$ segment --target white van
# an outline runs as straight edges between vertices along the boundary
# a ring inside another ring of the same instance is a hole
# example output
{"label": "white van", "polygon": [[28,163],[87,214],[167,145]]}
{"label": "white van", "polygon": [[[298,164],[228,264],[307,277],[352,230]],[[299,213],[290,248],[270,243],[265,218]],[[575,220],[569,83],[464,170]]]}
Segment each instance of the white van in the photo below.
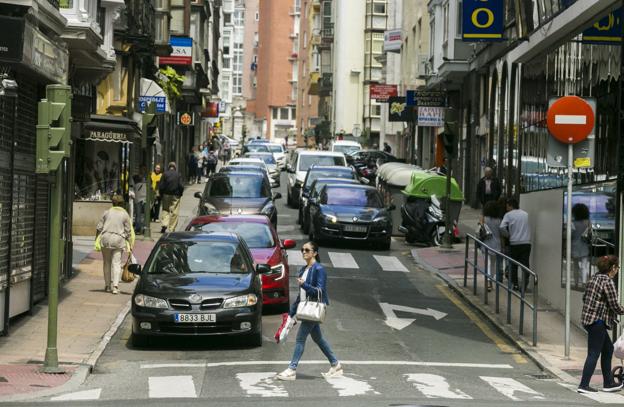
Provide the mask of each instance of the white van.
{"label": "white van", "polygon": [[294,208],[298,208],[299,197],[301,188],[308,170],[312,165],[333,166],[347,166],[345,157],[343,153],[339,152],[315,150],[298,150],[293,152],[286,168],[288,173],[287,197],[287,201],[290,206]]}
{"label": "white van", "polygon": [[352,152],[361,150],[362,148],[361,144],[355,141],[342,140],[338,140],[333,142],[332,147],[332,151],[336,152],[340,152],[346,155]]}

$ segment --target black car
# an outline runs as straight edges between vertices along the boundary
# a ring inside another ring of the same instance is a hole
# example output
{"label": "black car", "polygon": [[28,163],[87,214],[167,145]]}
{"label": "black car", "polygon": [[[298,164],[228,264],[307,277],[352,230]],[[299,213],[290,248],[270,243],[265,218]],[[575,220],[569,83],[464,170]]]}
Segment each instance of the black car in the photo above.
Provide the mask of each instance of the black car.
{"label": "black car", "polygon": [[250,152],[266,152],[270,153],[271,152],[269,148],[265,144],[259,143],[251,143],[244,145],[241,152],[241,155],[243,155]]}
{"label": "black car", "polygon": [[262,346],[262,293],[261,274],[270,272],[270,267],[263,265],[254,266],[253,259],[245,242],[238,235],[230,233],[174,232],[163,236],[157,243],[143,268],[139,265],[130,265],[130,271],[141,276],[132,295],[132,339],[134,346],[148,345],[150,337],[167,336],[235,335],[247,337],[253,346]]}
{"label": "black car", "polygon": [[300,191],[300,195],[298,199],[298,209],[299,207],[297,223],[302,224],[303,214],[303,206],[308,198],[311,188],[312,183],[319,178],[339,178],[356,180],[359,178],[353,168],[342,166],[321,166],[315,165],[308,169],[301,188]]}
{"label": "black car", "polygon": [[203,194],[197,191],[194,196],[199,199],[197,216],[212,215],[266,215],[276,227],[277,223],[277,210],[273,200],[282,198],[280,193],[272,194],[270,183],[266,174],[262,174],[247,172],[232,172],[230,173],[219,173],[210,178],[205,187]]}
{"label": "black car", "polygon": [[310,238],[318,243],[327,240],[349,240],[369,242],[383,250],[389,250],[391,242],[392,220],[389,211],[395,209],[393,204],[389,208],[384,207],[382,196],[374,187],[361,185],[326,184],[320,192],[319,199],[310,202]]}
{"label": "black car", "polygon": [[389,162],[396,162],[399,160],[394,156],[381,150],[358,150],[345,155],[348,165],[364,164],[370,161],[378,162],[382,164]]}
{"label": "black car", "polygon": [[330,184],[353,184],[358,185],[361,183],[357,180],[344,178],[317,178],[312,183],[307,198],[302,199],[301,220],[300,225],[302,230],[305,234],[309,234],[310,214],[310,202],[316,201],[318,199],[320,192],[325,185]]}

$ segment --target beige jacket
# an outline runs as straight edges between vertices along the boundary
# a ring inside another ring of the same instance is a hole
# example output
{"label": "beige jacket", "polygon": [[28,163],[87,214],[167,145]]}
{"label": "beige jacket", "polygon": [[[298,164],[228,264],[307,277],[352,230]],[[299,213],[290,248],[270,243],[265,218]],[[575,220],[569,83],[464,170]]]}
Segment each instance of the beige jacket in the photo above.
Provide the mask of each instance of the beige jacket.
{"label": "beige jacket", "polygon": [[127,242],[133,247],[134,241],[134,234],[132,228],[132,222],[129,215],[123,208],[117,207],[112,207],[104,213],[97,226],[98,235],[102,234],[100,243],[102,248],[119,249],[125,249],[127,246]]}

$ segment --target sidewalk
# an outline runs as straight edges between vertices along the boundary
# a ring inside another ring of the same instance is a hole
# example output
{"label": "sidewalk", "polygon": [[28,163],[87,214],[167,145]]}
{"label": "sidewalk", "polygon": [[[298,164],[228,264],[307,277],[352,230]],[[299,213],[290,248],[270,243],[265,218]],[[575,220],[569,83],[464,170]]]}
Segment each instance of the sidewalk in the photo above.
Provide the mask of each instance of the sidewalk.
{"label": "sidewalk", "polygon": [[[586,355],[587,343],[586,333],[576,325],[571,326],[570,359],[564,359],[564,315],[551,308],[542,298],[538,299],[538,325],[537,346],[532,346],[532,311],[525,306],[524,335],[518,333],[520,301],[513,297],[511,309],[511,324],[507,324],[507,295],[505,289],[500,289],[500,313],[495,312],[495,290],[487,294],[489,305],[485,305],[484,300],[485,293],[483,276],[478,273],[477,284],[477,295],[473,295],[473,284],[472,269],[468,271],[467,287],[463,287],[464,281],[465,243],[459,243],[451,250],[433,247],[421,248],[412,247],[411,252],[417,264],[445,280],[451,288],[474,307],[480,311],[481,315],[496,326],[530,358],[544,370],[560,379],[574,384],[578,384]],[[476,229],[478,214],[476,210],[462,208],[462,218],[459,223],[462,235]],[[597,384],[603,382],[599,373],[593,377]],[[619,365],[620,361],[614,359],[613,366]],[[532,303],[531,293],[526,295]]]}
{"label": "sidewalk", "polygon": [[[58,361],[65,370],[64,374],[44,374],[40,372],[45,355],[47,340],[47,325],[48,307],[45,301],[34,306],[32,312],[12,320],[8,336],[0,337],[0,402],[26,399],[54,394],[74,388],[84,381],[108,343],[123,321],[130,309],[130,300],[136,281],[132,283],[121,283],[119,296],[104,292],[101,253],[93,251],[94,237],[74,237],[73,257],[74,277],[60,287],[58,314]],[[178,230],[184,229],[193,215],[197,202],[192,194],[203,189],[204,184],[187,186],[181,204]],[[151,223],[153,241],[144,241],[137,235],[134,253],[140,263],[144,264],[160,234],[160,223]]]}

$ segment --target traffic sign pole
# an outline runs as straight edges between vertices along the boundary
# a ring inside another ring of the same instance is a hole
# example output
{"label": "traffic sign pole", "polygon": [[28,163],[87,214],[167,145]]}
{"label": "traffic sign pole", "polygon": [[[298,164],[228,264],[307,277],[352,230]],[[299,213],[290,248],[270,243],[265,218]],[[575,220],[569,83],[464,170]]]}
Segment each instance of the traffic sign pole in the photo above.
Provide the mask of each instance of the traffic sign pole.
{"label": "traffic sign pole", "polygon": [[572,240],[571,236],[572,220],[572,200],[573,178],[573,145],[571,142],[568,146],[568,175],[567,196],[566,219],[567,217],[566,228],[566,273],[565,296],[565,330],[564,339],[565,345],[564,354],[567,359],[570,355],[570,309],[571,287],[571,256]]}

